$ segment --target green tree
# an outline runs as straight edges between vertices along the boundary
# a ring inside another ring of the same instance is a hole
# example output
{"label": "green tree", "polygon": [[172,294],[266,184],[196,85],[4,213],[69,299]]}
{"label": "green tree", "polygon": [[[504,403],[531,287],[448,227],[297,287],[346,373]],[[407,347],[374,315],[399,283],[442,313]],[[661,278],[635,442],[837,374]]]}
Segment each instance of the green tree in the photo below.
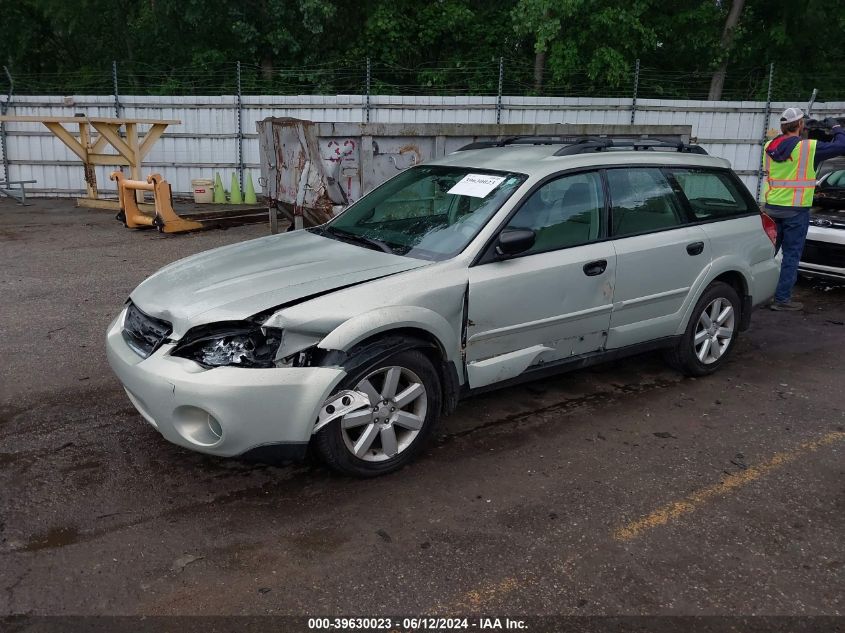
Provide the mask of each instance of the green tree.
{"label": "green tree", "polygon": [[820,88],[820,100],[845,99],[845,83],[841,71],[845,57],[845,13],[831,0],[746,0],[734,26],[727,23],[731,7],[736,9],[744,0],[629,0],[355,0],[33,0],[0,0],[0,63],[10,67],[20,93],[109,93],[111,60],[119,61],[121,93],[182,92],[229,94],[234,90],[234,61],[242,61],[244,87],[255,92],[356,92],[363,89],[365,59],[372,59],[374,90],[386,93],[493,93],[497,87],[497,59],[505,57],[505,91],[514,94],[620,94],[629,90],[635,59],[642,60],[641,95],[704,98],[715,76],[723,95],[734,98],[765,97],[768,63],[775,62],[775,98],[807,99],[813,88]]}
{"label": "green tree", "polygon": [[736,36],[741,15],[745,4],[745,0],[732,0],[726,19],[720,42],[722,58],[717,69],[713,74],[708,95],[708,100],[719,100],[721,98],[726,76],[728,61],[732,46]]}
{"label": "green tree", "polygon": [[516,33],[533,38],[535,56],[534,69],[534,89],[541,92],[546,69],[557,82],[582,71],[594,83],[615,86],[629,80],[632,61],[645,52],[654,50],[658,43],[657,33],[647,20],[650,12],[654,12],[657,3],[649,0],[635,0],[626,4],[610,0],[520,0],[511,13]]}

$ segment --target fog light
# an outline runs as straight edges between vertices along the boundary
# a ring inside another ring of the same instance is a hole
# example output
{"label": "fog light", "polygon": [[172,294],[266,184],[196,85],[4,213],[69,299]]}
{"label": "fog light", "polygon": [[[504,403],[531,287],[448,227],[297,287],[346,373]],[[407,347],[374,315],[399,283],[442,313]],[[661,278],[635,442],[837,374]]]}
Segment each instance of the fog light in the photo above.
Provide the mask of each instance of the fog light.
{"label": "fog light", "polygon": [[207,418],[208,427],[211,432],[218,440],[222,438],[222,429],[218,421],[214,417],[209,414]]}
{"label": "fog light", "polygon": [[223,432],[221,425],[210,413],[198,407],[188,406],[180,406],[174,412],[174,427],[181,436],[193,444],[204,446],[213,446],[222,440]]}

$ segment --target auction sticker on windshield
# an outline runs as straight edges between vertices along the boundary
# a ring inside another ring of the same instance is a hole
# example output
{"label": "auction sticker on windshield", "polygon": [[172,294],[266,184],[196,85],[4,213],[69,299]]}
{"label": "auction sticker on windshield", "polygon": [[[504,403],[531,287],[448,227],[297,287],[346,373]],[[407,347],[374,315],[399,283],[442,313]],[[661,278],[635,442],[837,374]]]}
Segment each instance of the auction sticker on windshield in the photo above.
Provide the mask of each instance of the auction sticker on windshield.
{"label": "auction sticker on windshield", "polygon": [[463,195],[482,198],[487,196],[490,192],[501,184],[505,179],[505,177],[487,175],[483,174],[468,174],[455,184],[447,193],[457,195]]}

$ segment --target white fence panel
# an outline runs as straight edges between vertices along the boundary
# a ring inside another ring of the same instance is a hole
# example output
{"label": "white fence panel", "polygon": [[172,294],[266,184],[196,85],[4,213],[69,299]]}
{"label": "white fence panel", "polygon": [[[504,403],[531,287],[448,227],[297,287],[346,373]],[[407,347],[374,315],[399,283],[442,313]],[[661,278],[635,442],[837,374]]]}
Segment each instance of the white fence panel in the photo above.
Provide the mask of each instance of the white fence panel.
{"label": "white fence panel", "polygon": [[[179,194],[190,193],[192,178],[212,178],[219,172],[227,189],[238,168],[237,106],[235,96],[121,96],[121,116],[129,118],[181,120],[181,124],[169,127],[145,160],[143,174],[161,172]],[[695,138],[713,155],[728,159],[752,193],[756,193],[761,154],[761,140],[766,129],[777,127],[778,114],[793,103],[771,103],[769,121],[765,121],[765,102],[669,100],[640,99],[633,117],[636,124],[691,124]],[[84,193],[83,170],[76,156],[40,124],[18,123],[7,125],[10,179],[34,179],[39,181],[32,194],[74,196]],[[259,151],[255,123],[269,116],[299,118],[322,122],[365,122],[367,114],[365,98],[359,95],[244,96],[242,100],[243,162],[257,187]],[[451,96],[370,96],[370,122],[411,124],[432,123],[497,123],[497,97]],[[501,123],[630,124],[632,116],[632,100],[615,98],[502,97]],[[84,114],[91,117],[115,117],[115,104],[112,96],[14,96],[8,114],[45,117]],[[816,103],[812,114],[818,118],[845,112],[845,103]],[[114,168],[106,166],[95,168],[100,192],[115,194],[115,186],[107,177]]]}

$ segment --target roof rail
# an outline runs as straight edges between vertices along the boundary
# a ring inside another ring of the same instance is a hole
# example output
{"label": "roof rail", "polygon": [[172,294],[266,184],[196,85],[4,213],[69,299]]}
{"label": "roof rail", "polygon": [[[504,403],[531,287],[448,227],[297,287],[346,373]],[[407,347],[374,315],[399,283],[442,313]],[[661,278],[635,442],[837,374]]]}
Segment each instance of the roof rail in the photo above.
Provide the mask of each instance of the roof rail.
{"label": "roof rail", "polygon": [[676,138],[646,137],[625,139],[625,138],[554,136],[548,136],[525,135],[504,137],[498,140],[478,141],[460,147],[457,151],[484,149],[514,145],[547,145],[560,144],[565,145],[553,155],[558,156],[564,156],[603,151],[611,149],[632,149],[635,151],[657,149],[674,149],[678,152],[683,152],[699,154],[708,154],[700,145],[688,144]]}
{"label": "roof rail", "polygon": [[530,145],[541,145],[568,144],[580,141],[583,137],[544,135],[522,135],[505,137],[498,140],[482,141],[477,141],[461,147],[456,151],[493,148],[519,144]]}
{"label": "roof rail", "polygon": [[682,152],[708,155],[705,149],[698,145],[685,143],[681,140],[660,138],[646,138],[635,139],[585,138],[579,139],[555,152],[554,156],[564,156],[603,151],[611,149],[632,149],[635,151],[657,149],[675,149],[678,153]]}

